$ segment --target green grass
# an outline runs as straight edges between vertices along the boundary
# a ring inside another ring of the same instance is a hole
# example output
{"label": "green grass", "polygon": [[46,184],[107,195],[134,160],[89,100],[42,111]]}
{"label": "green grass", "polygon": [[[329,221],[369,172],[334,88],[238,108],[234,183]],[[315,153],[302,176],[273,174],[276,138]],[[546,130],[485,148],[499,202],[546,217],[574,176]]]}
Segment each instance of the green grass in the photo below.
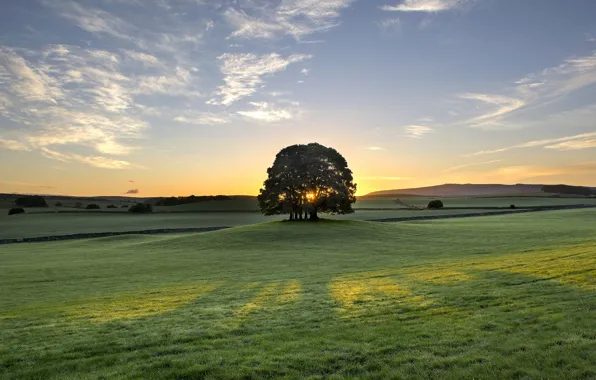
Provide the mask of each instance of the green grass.
{"label": "green grass", "polygon": [[147,236],[124,236],[91,240],[0,246],[0,378],[250,378],[406,378],[411,379],[596,378],[596,210],[583,210],[415,223],[381,224],[352,221],[323,221],[319,223],[268,223],[203,234]]}
{"label": "green grass", "polygon": [[[159,212],[141,215],[124,212],[88,211],[68,213],[31,213],[9,216],[5,213],[0,213],[0,239],[11,238],[9,239],[84,233],[135,231],[154,229],[179,228],[190,228],[245,225],[287,219],[287,216],[279,216],[267,217],[255,212],[211,212],[189,213],[171,213]],[[481,209],[457,210],[417,210],[396,209],[392,210],[357,210],[354,214],[333,216],[326,217],[341,220],[368,220],[403,217],[433,215],[450,215],[466,213],[485,212]]]}

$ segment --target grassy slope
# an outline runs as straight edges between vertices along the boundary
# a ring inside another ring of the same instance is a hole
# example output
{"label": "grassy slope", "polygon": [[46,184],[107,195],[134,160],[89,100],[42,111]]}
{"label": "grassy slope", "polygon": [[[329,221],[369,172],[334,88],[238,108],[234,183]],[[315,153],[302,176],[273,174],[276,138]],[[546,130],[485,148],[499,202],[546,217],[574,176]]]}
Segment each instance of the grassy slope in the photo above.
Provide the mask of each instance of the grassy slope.
{"label": "grassy slope", "polygon": [[596,378],[596,211],[584,210],[434,222],[379,224],[357,222],[269,223],[204,234],[172,236],[136,236],[0,247],[0,378],[128,376],[132,378],[263,377],[285,376],[407,378]]}
{"label": "grassy slope", "polygon": [[[27,214],[11,216],[0,214],[0,239],[63,235],[83,233],[135,231],[154,229],[207,227],[244,225],[284,219],[288,216],[265,217],[259,213],[237,212],[167,213],[156,213],[143,215],[120,212],[93,211],[89,212]],[[392,210],[357,210],[355,214],[332,216],[328,217],[340,220],[368,220],[414,216],[437,215],[447,215],[478,212],[486,211],[481,209],[459,210],[416,210],[394,209]]]}

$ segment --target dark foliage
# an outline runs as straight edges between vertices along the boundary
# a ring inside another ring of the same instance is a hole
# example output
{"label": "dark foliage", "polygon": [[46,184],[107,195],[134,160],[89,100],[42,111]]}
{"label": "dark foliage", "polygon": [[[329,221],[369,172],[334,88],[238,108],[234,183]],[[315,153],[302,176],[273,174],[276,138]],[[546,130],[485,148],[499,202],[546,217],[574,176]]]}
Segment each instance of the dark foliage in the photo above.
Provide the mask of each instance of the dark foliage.
{"label": "dark foliage", "polygon": [[516,206],[512,204],[511,206],[510,204],[510,209],[515,209],[516,207]]}
{"label": "dark foliage", "polygon": [[99,205],[95,204],[90,204],[86,206],[86,209],[89,210],[94,210],[102,208]]}
{"label": "dark foliage", "polygon": [[105,207],[109,209],[114,209],[118,207],[114,205],[109,205]]}
{"label": "dark foliage", "polygon": [[588,196],[592,195],[596,193],[595,191],[588,187],[577,186],[563,185],[543,185],[542,188],[542,192],[551,193],[555,193],[571,195],[581,195]]}
{"label": "dark foliage", "polygon": [[32,207],[48,207],[48,205],[45,200],[44,197],[38,195],[34,195],[32,196],[26,196],[20,197],[15,200],[15,204],[18,206],[31,208]]}
{"label": "dark foliage", "polygon": [[187,197],[178,197],[158,198],[154,201],[156,206],[171,206],[203,202],[212,201],[225,201],[235,199],[232,197],[223,195],[209,196],[196,196],[192,195]]}
{"label": "dark foliage", "polygon": [[427,209],[440,209],[444,207],[444,205],[442,201],[440,200],[432,200],[434,201],[430,201],[427,207],[429,208]]}
{"label": "dark foliage", "polygon": [[356,202],[356,186],[353,182],[352,172],[343,156],[333,148],[329,148],[316,143],[305,145],[295,145],[284,148],[278,153],[272,167],[267,169],[268,176],[258,198],[260,208],[264,215],[290,214],[290,220],[307,218],[317,221],[319,212],[337,214],[345,214],[354,212],[352,204]]}
{"label": "dark foliage", "polygon": [[152,210],[152,206],[149,204],[139,203],[135,205],[134,205],[129,208],[129,212],[136,213],[150,213],[154,210]]}
{"label": "dark foliage", "polygon": [[25,210],[22,208],[11,208],[8,213],[8,215],[12,215],[21,214],[25,213]]}
{"label": "dark foliage", "polygon": [[78,208],[83,208],[83,206],[82,202],[76,202],[75,207]]}
{"label": "dark foliage", "polygon": [[62,207],[63,206],[62,202],[59,201],[55,203],[55,206],[58,207]]}
{"label": "dark foliage", "polygon": [[126,205],[122,205],[121,208],[127,208],[130,206]]}

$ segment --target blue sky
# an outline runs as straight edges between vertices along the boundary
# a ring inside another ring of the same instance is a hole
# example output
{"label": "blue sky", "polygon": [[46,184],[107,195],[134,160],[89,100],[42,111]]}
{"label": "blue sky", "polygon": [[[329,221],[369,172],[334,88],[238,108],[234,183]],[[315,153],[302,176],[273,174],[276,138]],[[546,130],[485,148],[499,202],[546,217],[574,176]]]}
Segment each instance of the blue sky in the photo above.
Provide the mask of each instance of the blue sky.
{"label": "blue sky", "polygon": [[256,194],[277,151],[287,145],[315,141],[335,147],[347,158],[359,184],[359,194],[375,190],[451,182],[556,183],[596,185],[596,3],[589,0],[318,0],[28,0],[1,2],[0,11],[0,191],[111,195],[138,188],[140,195],[231,194]]}

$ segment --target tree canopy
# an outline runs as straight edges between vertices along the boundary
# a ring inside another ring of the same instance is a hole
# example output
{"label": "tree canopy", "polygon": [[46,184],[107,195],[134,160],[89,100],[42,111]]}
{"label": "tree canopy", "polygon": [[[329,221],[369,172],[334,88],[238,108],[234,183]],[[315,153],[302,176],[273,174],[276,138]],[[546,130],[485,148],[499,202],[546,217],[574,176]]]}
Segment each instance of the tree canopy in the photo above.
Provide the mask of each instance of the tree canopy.
{"label": "tree canopy", "polygon": [[268,177],[258,197],[260,209],[266,215],[290,214],[290,219],[305,219],[318,220],[318,212],[338,214],[345,214],[354,212],[352,204],[356,202],[356,186],[353,182],[353,176],[344,157],[334,149],[315,143],[306,145],[292,145],[281,150],[277,155],[272,167],[267,169]]}

